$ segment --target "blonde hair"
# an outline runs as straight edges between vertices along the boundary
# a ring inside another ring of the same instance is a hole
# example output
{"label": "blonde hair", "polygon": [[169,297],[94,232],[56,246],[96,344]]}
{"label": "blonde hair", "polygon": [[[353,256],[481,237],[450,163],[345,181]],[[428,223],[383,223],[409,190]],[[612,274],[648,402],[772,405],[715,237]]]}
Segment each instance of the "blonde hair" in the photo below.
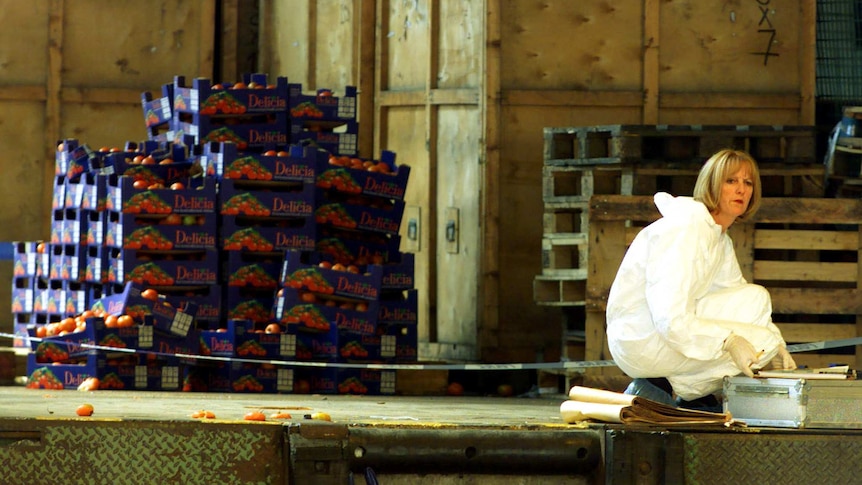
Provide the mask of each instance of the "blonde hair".
{"label": "blonde hair", "polygon": [[695,186],[693,194],[694,199],[703,203],[711,213],[717,210],[719,204],[722,187],[728,177],[737,172],[741,167],[748,165],[753,185],[752,195],[749,204],[744,213],[740,215],[738,219],[743,220],[751,216],[759,209],[762,197],[762,191],[759,170],[756,162],[751,155],[741,150],[724,149],[717,152],[708,159],[700,170]]}

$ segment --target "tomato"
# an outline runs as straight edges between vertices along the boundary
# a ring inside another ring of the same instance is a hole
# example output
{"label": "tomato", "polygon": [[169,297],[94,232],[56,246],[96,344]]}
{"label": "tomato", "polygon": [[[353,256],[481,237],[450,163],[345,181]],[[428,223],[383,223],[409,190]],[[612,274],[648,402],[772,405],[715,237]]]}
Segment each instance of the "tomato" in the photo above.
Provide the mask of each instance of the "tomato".
{"label": "tomato", "polygon": [[124,314],[117,317],[117,328],[126,328],[131,327],[135,325],[134,319],[130,315]]}
{"label": "tomato", "polygon": [[152,288],[148,288],[141,292],[141,297],[153,301],[158,301],[159,297],[158,291]]}
{"label": "tomato", "polygon": [[155,158],[150,155],[148,155],[142,159],[141,164],[146,165],[152,165],[156,164],[156,162]]}
{"label": "tomato", "polygon": [[244,417],[244,420],[256,421],[264,421],[266,420],[266,416],[260,411],[252,411],[247,413]]}
{"label": "tomato", "polygon": [[172,190],[181,190],[185,189],[185,185],[181,182],[176,182],[172,184],[171,183],[170,188]]}
{"label": "tomato", "polygon": [[275,412],[270,415],[271,420],[272,419],[292,419],[292,417],[289,413],[283,412]]}
{"label": "tomato", "polygon": [[204,410],[200,410],[192,413],[191,416],[194,419],[215,419],[215,414],[211,411]]}
{"label": "tomato", "polygon": [[36,252],[39,254],[43,254],[45,253],[46,245],[44,242],[41,242],[37,244],[36,248]]}
{"label": "tomato", "polygon": [[115,315],[106,315],[104,323],[106,328],[117,328],[118,326],[118,317]]}
{"label": "tomato", "polygon": [[310,392],[310,384],[308,380],[301,379],[296,381],[295,380],[293,392],[299,394],[306,394]]}
{"label": "tomato", "polygon": [[460,383],[456,382],[451,382],[447,387],[447,395],[452,396],[462,396],[464,392],[464,388]]}
{"label": "tomato", "polygon": [[77,407],[76,412],[78,416],[86,417],[91,416],[94,412],[94,408],[91,404],[85,403]]}
{"label": "tomato", "polygon": [[142,180],[135,180],[133,183],[133,188],[138,190],[142,190],[146,189],[149,185],[147,181],[140,179]]}
{"label": "tomato", "polygon": [[99,389],[100,384],[100,380],[95,377],[89,377],[80,384],[77,389],[79,391],[94,391]]}
{"label": "tomato", "polygon": [[265,333],[268,334],[280,334],[281,332],[281,327],[276,323],[269,323],[265,328]]}

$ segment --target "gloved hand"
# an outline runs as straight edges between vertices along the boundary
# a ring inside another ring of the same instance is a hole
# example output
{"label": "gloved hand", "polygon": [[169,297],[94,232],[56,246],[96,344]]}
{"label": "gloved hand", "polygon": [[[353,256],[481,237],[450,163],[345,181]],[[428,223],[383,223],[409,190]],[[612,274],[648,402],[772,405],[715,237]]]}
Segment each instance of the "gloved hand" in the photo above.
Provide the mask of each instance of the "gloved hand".
{"label": "gloved hand", "polygon": [[751,366],[757,362],[757,352],[751,343],[743,337],[732,333],[725,339],[723,346],[723,350],[727,351],[738,368],[748,377],[755,377]]}
{"label": "gloved hand", "polygon": [[771,360],[771,366],[776,369],[796,369],[797,365],[791,355],[784,346],[780,346],[777,355]]}

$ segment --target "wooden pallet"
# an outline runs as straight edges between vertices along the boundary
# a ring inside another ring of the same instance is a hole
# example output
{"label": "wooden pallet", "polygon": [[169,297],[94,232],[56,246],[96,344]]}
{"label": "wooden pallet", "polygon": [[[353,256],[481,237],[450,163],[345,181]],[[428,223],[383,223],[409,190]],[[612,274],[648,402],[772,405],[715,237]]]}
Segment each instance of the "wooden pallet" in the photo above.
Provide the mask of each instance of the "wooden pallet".
{"label": "wooden pallet", "polygon": [[588,261],[587,249],[589,236],[585,233],[558,233],[556,234],[545,234],[542,241],[542,275],[547,276],[570,276],[574,277],[583,274]]}
{"label": "wooden pallet", "polygon": [[708,125],[601,125],[584,127],[544,128],[544,165],[597,165],[652,161],[664,163],[675,162],[702,162],[723,147],[746,150],[760,162],[801,163],[816,163],[816,149],[815,130],[814,126]]}
{"label": "wooden pallet", "polygon": [[[862,200],[838,199],[766,198],[754,221],[734,224],[730,230],[743,273],[747,280],[764,285],[772,295],[773,318],[790,344],[854,337],[862,333]],[[609,289],[626,249],[642,226],[659,217],[651,197],[627,196],[596,196],[591,201],[590,223],[594,233],[589,239],[589,266],[586,301],[586,359],[597,360],[610,358],[606,345],[604,312]],[[793,356],[800,365],[821,367],[834,363],[846,363],[857,368],[862,364],[858,346],[850,356],[837,353],[803,353]]]}
{"label": "wooden pallet", "polygon": [[[543,201],[546,208],[564,208],[570,204],[584,204],[594,195],[650,195],[662,191],[677,195],[692,195],[701,164],[646,164],[625,164],[598,166],[543,166]],[[763,197],[822,197],[824,193],[824,180],[827,168],[822,164],[765,164],[760,167]]]}
{"label": "wooden pallet", "polygon": [[586,269],[582,269],[563,276],[553,276],[539,275],[534,278],[533,287],[534,302],[539,305],[550,306],[585,306],[586,292],[587,273]]}

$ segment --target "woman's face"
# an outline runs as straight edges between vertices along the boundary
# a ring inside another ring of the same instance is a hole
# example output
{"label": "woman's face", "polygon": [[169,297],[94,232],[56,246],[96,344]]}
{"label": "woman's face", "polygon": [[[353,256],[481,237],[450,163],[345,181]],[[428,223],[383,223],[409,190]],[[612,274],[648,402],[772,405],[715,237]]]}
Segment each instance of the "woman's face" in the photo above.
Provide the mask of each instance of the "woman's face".
{"label": "woman's face", "polygon": [[751,177],[751,172],[750,168],[747,164],[743,164],[735,173],[729,174],[723,182],[718,206],[713,215],[716,222],[724,227],[725,230],[741,215],[746,211],[749,205],[753,192],[754,181]]}

